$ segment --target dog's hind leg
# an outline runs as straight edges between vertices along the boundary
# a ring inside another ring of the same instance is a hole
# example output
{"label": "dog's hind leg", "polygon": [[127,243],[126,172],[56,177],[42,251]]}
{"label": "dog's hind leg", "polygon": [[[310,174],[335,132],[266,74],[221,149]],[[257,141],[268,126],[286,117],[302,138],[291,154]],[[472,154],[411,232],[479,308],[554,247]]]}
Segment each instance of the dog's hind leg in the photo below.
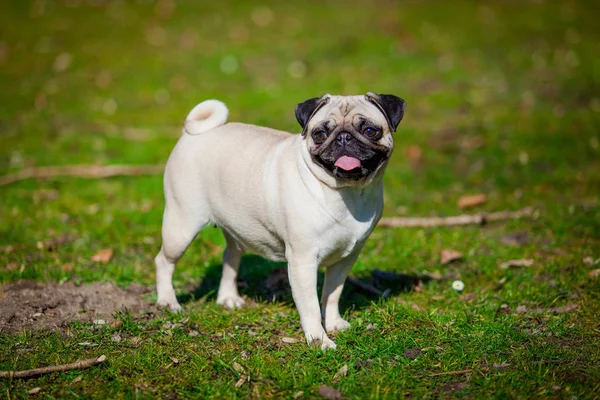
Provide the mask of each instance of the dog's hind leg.
{"label": "dog's hind leg", "polygon": [[158,307],[163,308],[167,307],[172,311],[177,312],[182,309],[176,298],[175,292],[172,283],[172,278],[174,271],[176,262],[180,259],[191,242],[208,220],[199,209],[192,209],[176,202],[174,198],[169,199],[167,196],[167,202],[163,218],[162,233],[162,243],[161,250],[155,258],[156,272],[156,283],[158,299],[156,303]]}
{"label": "dog's hind leg", "polygon": [[227,245],[223,255],[223,269],[217,299],[217,304],[221,305],[229,309],[241,308],[245,303],[244,299],[240,297],[237,286],[237,277],[241,258],[243,251],[229,233],[223,230]]}

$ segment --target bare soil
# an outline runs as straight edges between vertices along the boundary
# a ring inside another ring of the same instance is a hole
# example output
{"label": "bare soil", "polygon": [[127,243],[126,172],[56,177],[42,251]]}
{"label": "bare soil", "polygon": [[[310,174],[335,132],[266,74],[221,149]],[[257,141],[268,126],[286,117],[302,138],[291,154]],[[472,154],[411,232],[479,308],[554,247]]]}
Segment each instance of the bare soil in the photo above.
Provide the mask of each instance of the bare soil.
{"label": "bare soil", "polygon": [[143,300],[142,295],[152,290],[151,287],[134,284],[125,290],[112,283],[105,282],[101,283],[97,282],[90,285],[79,285],[69,282],[63,284],[53,283],[38,283],[30,281],[17,282],[0,286],[0,332],[12,332],[16,331],[49,329],[54,330],[64,328],[74,321],[92,322],[101,319],[107,322],[114,320],[114,311],[129,311],[133,314],[155,309],[152,304]]}

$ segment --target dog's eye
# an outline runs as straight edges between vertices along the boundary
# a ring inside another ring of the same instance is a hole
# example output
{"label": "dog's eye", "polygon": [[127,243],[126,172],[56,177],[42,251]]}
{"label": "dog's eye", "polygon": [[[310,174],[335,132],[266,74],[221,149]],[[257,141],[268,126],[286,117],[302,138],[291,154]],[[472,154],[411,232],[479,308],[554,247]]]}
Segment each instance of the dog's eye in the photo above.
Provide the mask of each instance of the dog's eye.
{"label": "dog's eye", "polygon": [[314,140],[318,142],[322,142],[326,140],[327,138],[327,134],[326,132],[321,130],[322,131],[317,131],[312,134]]}
{"label": "dog's eye", "polygon": [[363,130],[363,135],[371,139],[376,137],[377,135],[378,137],[379,132],[378,130],[370,127],[368,127]]}

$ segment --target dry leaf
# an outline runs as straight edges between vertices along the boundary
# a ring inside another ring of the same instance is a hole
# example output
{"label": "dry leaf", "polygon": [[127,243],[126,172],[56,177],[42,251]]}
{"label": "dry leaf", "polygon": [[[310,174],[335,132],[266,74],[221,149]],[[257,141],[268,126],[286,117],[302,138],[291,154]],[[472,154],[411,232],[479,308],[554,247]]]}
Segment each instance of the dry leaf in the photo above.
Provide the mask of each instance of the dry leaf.
{"label": "dry leaf", "polygon": [[74,384],[82,381],[83,380],[81,376],[77,376],[79,377],[74,378],[71,383],[72,384]]}
{"label": "dry leaf", "polygon": [[595,269],[587,273],[590,278],[596,278],[600,277],[600,269]]}
{"label": "dry leaf", "polygon": [[71,272],[73,270],[74,266],[74,264],[72,263],[66,263],[61,266],[62,271],[65,272]]}
{"label": "dry leaf", "polygon": [[418,146],[412,145],[407,147],[406,153],[407,157],[410,161],[414,163],[420,161],[422,157],[422,149]]}
{"label": "dry leaf", "polygon": [[122,320],[118,319],[117,319],[110,323],[111,328],[119,328],[122,324]]}
{"label": "dry leaf", "polygon": [[304,391],[299,391],[297,392],[293,395],[294,400],[295,399],[302,397],[304,393],[302,392]]}
{"label": "dry leaf", "polygon": [[511,260],[501,263],[500,266],[501,269],[505,269],[521,267],[529,267],[533,265],[534,264],[534,260],[530,259],[519,259],[515,260]]}
{"label": "dry leaf", "polygon": [[320,385],[319,390],[318,388],[318,393],[320,396],[329,400],[339,400],[344,399],[343,393],[340,391],[325,385]]}
{"label": "dry leaf", "polygon": [[337,382],[341,377],[345,377],[347,374],[348,370],[348,366],[346,363],[345,365],[341,367],[339,371],[334,375],[333,380],[335,382]]}
{"label": "dry leaf", "polygon": [[586,264],[588,266],[593,266],[595,263],[594,259],[592,257],[588,256],[585,256],[583,260],[584,264]]}
{"label": "dry leaf", "polygon": [[131,338],[131,343],[133,346],[137,346],[142,340],[142,338],[138,336]]}
{"label": "dry leaf", "polygon": [[238,388],[242,386],[245,382],[247,378],[245,375],[241,375],[243,376],[235,383],[235,388]]}
{"label": "dry leaf", "polygon": [[179,364],[180,360],[177,358],[170,356],[169,355],[169,359],[175,364]]}
{"label": "dry leaf", "polygon": [[232,366],[235,371],[239,373],[242,373],[244,369],[239,363],[235,362],[233,362]]}
{"label": "dry leaf", "polygon": [[467,195],[463,196],[458,199],[457,204],[459,208],[467,208],[472,207],[483,204],[487,202],[487,196],[484,194],[477,194],[473,195]]}
{"label": "dry leaf", "polygon": [[285,343],[291,344],[300,343],[301,341],[295,338],[288,337],[284,337],[280,339],[282,340],[281,341]]}
{"label": "dry leaf", "polygon": [[28,391],[28,394],[35,394],[40,392],[41,390],[41,388],[39,387],[35,387],[37,388],[34,388]]}
{"label": "dry leaf", "polygon": [[463,256],[463,254],[457,251],[449,249],[443,249],[440,253],[440,263],[444,265],[457,260],[461,259]]}
{"label": "dry leaf", "polygon": [[111,249],[101,249],[95,254],[91,257],[91,261],[105,263],[109,262],[113,255],[113,250]]}

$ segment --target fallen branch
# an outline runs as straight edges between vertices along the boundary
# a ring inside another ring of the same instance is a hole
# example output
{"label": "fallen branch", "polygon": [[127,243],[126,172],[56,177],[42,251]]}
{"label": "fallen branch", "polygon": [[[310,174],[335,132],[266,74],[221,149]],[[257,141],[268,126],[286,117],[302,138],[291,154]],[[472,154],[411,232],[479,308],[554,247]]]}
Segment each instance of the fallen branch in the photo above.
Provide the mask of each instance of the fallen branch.
{"label": "fallen branch", "polygon": [[39,375],[55,372],[60,372],[69,370],[86,368],[95,365],[99,364],[106,360],[106,356],[102,355],[101,356],[85,360],[78,361],[74,363],[33,369],[20,371],[0,371],[0,378],[27,378]]}
{"label": "fallen branch", "polygon": [[434,227],[441,226],[478,225],[482,225],[491,222],[535,216],[534,208],[528,207],[514,211],[504,211],[485,214],[465,214],[456,216],[444,217],[392,217],[382,218],[377,225],[385,227]]}
{"label": "fallen branch", "polygon": [[385,292],[384,292],[369,284],[363,282],[355,278],[348,276],[346,279],[347,282],[366,292],[376,296],[383,297],[385,297]]}
{"label": "fallen branch", "polygon": [[34,167],[26,168],[18,172],[0,177],[0,186],[32,178],[50,178],[60,176],[68,176],[88,178],[102,178],[114,176],[127,176],[152,175],[161,173],[164,169],[164,165],[159,164],[155,165],[78,165],[50,166]]}

